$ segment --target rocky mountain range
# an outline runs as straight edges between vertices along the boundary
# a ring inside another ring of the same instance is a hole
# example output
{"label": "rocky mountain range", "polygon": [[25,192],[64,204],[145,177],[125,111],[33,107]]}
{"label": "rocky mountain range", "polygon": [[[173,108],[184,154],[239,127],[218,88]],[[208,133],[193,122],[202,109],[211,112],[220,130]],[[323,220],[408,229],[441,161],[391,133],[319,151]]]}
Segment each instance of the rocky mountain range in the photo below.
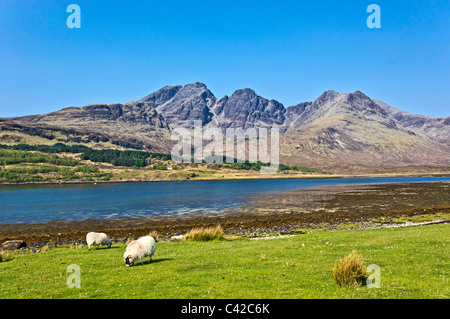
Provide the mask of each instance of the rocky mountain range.
{"label": "rocky mountain range", "polygon": [[225,96],[219,99],[215,97],[205,84],[197,82],[183,86],[167,86],[143,98],[139,101],[150,103],[165,119],[169,125],[192,126],[194,120],[201,120],[203,125],[211,124],[221,128],[236,127],[246,128],[255,127],[278,128],[284,132],[309,124],[320,118],[325,118],[333,115],[344,114],[365,120],[379,123],[391,128],[402,129],[424,136],[449,145],[450,127],[450,117],[444,118],[434,118],[408,113],[394,108],[378,100],[371,99],[360,91],[348,94],[339,93],[331,90],[325,92],[313,102],[304,102],[286,108],[278,101],[265,99],[248,88],[235,91],[231,96]]}
{"label": "rocky mountain range", "polygon": [[249,88],[237,90],[230,96],[216,98],[204,83],[195,82],[184,86],[178,85],[167,86],[136,101],[120,104],[96,104],[83,107],[72,107],[46,114],[13,118],[9,120],[84,130],[91,133],[105,134],[141,145],[145,149],[168,153],[175,142],[170,140],[170,134],[174,127],[179,126],[190,128],[194,125],[194,121],[201,121],[202,125],[223,128],[278,128],[281,133],[280,147],[281,159],[283,163],[317,167],[324,167],[331,171],[344,167],[399,167],[419,165],[450,165],[450,118],[434,118],[408,113],[371,98],[359,91],[347,94],[330,90],[325,92],[314,101],[301,103],[286,108],[278,101],[265,99]]}

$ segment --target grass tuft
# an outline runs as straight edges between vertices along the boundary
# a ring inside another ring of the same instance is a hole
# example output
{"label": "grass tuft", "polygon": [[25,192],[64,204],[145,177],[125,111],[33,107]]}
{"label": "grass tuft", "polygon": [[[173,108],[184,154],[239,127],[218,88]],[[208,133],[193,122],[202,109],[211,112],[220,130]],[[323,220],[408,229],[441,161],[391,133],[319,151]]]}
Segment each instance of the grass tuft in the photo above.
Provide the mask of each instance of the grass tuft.
{"label": "grass tuft", "polygon": [[363,259],[356,251],[352,251],[353,252],[341,259],[336,263],[333,269],[333,275],[334,279],[338,286],[345,288],[356,288],[360,287],[366,283],[367,278],[367,274]]}
{"label": "grass tuft", "polygon": [[147,235],[154,238],[157,243],[159,239],[158,238],[158,232],[153,230],[154,231],[152,231]]}
{"label": "grass tuft", "polygon": [[9,260],[13,259],[12,254],[8,251],[0,251],[0,262],[2,262],[9,261]]}
{"label": "grass tuft", "polygon": [[215,227],[204,228],[204,227],[199,228],[195,228],[186,233],[184,237],[185,240],[196,241],[203,241],[220,240],[224,239],[224,232],[221,226],[219,225]]}

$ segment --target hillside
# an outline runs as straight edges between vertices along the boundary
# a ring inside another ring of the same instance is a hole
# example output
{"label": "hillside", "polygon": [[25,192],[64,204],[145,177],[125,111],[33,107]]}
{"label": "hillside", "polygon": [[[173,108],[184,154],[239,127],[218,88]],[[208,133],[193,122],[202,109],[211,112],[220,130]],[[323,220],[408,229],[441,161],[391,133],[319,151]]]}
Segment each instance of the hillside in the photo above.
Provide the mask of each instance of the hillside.
{"label": "hillside", "polygon": [[128,139],[97,132],[85,130],[79,128],[63,127],[39,123],[34,123],[0,118],[0,144],[9,145],[23,144],[36,145],[53,145],[57,143],[76,144],[82,144],[97,149],[123,149],[127,148],[136,149],[143,149],[143,143],[134,139]]}
{"label": "hillside", "polygon": [[62,128],[68,128],[86,132],[88,134],[92,135],[92,133],[108,136],[110,139],[126,141],[127,147],[157,151],[166,151],[171,146],[166,143],[169,139],[169,133],[168,126],[164,119],[149,103],[141,102],[131,102],[122,104],[95,104],[82,107],[71,107],[62,109],[62,110],[41,115],[33,115],[12,119],[38,124],[46,124]]}
{"label": "hillside", "polygon": [[432,169],[433,165],[449,166],[449,146],[441,142],[424,133],[431,133],[430,129],[419,132],[410,129],[401,121],[391,115],[390,109],[384,108],[359,91],[349,94],[344,94],[333,91],[327,91],[314,102],[298,106],[295,111],[288,107],[290,121],[289,128],[282,137],[281,156],[282,161],[289,163],[301,162],[307,165],[315,164],[332,171],[333,166],[345,164],[349,167],[353,165],[359,166],[358,170],[368,170],[373,172],[389,170],[401,171],[405,167],[426,166],[418,169]]}
{"label": "hillside", "polygon": [[[0,185],[11,184],[52,183],[117,182],[134,181],[215,180],[240,179],[261,179],[260,169],[269,164],[257,163],[237,163],[236,158],[233,163],[216,164],[200,163],[184,163],[180,164],[172,162],[170,154],[165,154],[132,150],[106,149],[94,149],[81,145],[69,145],[59,143],[52,145],[30,145],[26,144],[8,145],[0,145]],[[328,173],[305,167],[280,165],[279,171],[265,178],[290,178],[323,177],[328,176]]]}

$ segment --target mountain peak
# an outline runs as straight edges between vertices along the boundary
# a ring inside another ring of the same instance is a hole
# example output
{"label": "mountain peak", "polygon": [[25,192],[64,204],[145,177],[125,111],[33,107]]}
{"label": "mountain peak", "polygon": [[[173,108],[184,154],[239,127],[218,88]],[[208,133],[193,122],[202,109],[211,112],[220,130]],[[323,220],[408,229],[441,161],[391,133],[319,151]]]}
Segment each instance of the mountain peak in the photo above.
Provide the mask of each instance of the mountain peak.
{"label": "mountain peak", "polygon": [[355,97],[363,99],[370,99],[367,95],[362,92],[358,90],[354,91],[354,92],[349,94],[349,96]]}
{"label": "mountain peak", "polygon": [[169,85],[160,89],[155,92],[150,94],[139,100],[139,101],[144,102],[148,102],[152,104],[155,108],[165,103],[175,96],[182,87],[181,85]]}
{"label": "mountain peak", "polygon": [[256,92],[252,89],[248,88],[243,88],[245,89],[239,89],[235,91],[232,95],[232,97],[235,96],[246,95],[253,96],[257,96]]}
{"label": "mountain peak", "polygon": [[[168,124],[180,125],[188,127],[192,126],[195,120],[201,120],[203,125],[207,124],[211,120],[212,116],[210,112],[209,107],[215,103],[216,99],[204,83],[198,82],[194,82],[183,86],[179,85],[166,87],[150,95],[151,99],[150,101],[148,97],[144,98],[145,101],[153,102],[158,112],[163,115]],[[160,97],[162,91],[166,94]],[[155,94],[158,98],[153,98]]]}
{"label": "mountain peak", "polygon": [[334,90],[329,90],[324,92],[323,92],[321,96],[319,96],[319,100],[321,98],[331,99],[335,97],[340,94],[340,93]]}
{"label": "mountain peak", "polygon": [[204,83],[200,82],[192,82],[194,83],[190,83],[184,86],[184,88],[194,88],[207,89],[207,87]]}
{"label": "mountain peak", "polygon": [[339,92],[332,90],[327,90],[320,96],[319,97],[316,101],[320,103],[324,103],[325,102],[333,99],[340,94]]}

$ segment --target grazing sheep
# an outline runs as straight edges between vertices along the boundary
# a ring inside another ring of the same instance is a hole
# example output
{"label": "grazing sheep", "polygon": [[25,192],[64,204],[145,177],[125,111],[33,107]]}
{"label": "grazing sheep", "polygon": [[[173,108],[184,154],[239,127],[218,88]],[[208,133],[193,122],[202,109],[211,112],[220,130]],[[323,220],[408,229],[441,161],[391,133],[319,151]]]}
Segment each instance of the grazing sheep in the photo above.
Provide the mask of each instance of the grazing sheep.
{"label": "grazing sheep", "polygon": [[92,245],[97,246],[97,249],[99,249],[99,246],[103,245],[108,246],[109,249],[111,246],[111,241],[106,234],[102,233],[90,232],[86,235],[86,239],[89,251]]}
{"label": "grazing sheep", "polygon": [[145,236],[140,238],[129,243],[124,254],[123,255],[123,259],[127,267],[134,265],[134,261],[140,259],[143,266],[143,257],[149,256],[148,264],[152,261],[152,257],[155,253],[156,247],[156,242],[154,238],[150,236]]}

